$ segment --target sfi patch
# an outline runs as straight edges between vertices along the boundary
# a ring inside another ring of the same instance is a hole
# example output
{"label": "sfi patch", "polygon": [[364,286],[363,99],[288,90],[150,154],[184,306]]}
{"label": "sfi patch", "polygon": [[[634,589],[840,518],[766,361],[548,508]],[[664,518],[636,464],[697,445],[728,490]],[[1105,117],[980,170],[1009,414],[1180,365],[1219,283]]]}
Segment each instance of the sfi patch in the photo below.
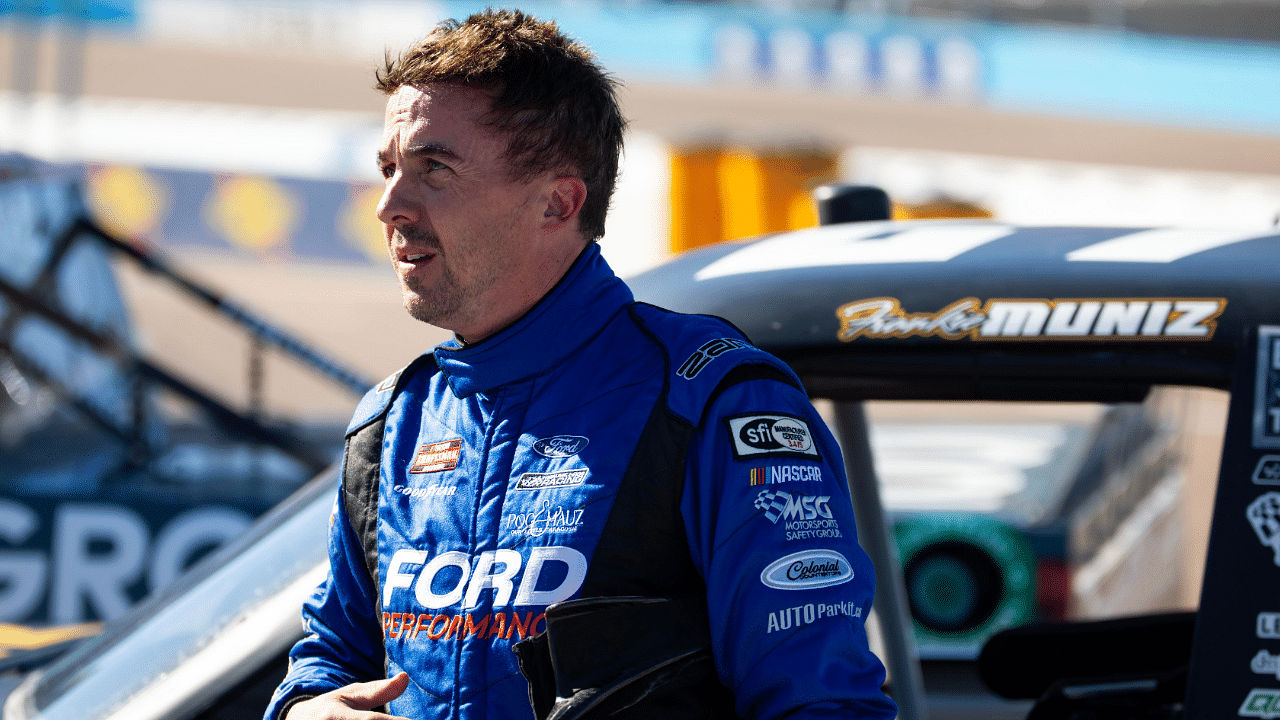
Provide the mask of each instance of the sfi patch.
{"label": "sfi patch", "polygon": [[446,441],[424,444],[420,447],[412,465],[409,469],[409,473],[414,474],[430,473],[451,470],[457,467],[460,456],[462,442],[460,438]]}
{"label": "sfi patch", "polygon": [[735,460],[745,460],[766,457],[800,457],[821,460],[807,420],[788,414],[775,413],[771,414],[747,414],[732,416],[725,419],[732,442]]}

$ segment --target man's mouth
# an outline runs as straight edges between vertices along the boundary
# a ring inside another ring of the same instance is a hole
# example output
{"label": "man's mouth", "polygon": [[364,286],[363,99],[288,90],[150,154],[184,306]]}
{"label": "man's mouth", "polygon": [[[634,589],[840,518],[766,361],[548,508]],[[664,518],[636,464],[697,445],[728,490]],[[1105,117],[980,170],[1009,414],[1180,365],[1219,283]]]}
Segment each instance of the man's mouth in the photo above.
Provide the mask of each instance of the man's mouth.
{"label": "man's mouth", "polygon": [[427,257],[428,255],[424,253],[413,253],[405,256],[405,260],[408,262],[416,262],[422,259]]}

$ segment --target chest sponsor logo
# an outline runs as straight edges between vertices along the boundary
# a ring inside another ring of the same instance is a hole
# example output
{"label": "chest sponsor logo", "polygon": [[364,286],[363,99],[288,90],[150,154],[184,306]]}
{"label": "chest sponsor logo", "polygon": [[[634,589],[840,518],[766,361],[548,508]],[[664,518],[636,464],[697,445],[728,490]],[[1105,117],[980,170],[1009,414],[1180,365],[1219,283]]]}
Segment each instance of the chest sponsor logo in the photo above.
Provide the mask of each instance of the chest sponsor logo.
{"label": "chest sponsor logo", "polygon": [[[571,547],[550,546],[528,548],[522,552],[512,549],[500,549],[481,552],[471,559],[462,551],[450,551],[431,556],[426,551],[403,548],[393,554],[388,564],[381,594],[383,607],[388,608],[395,602],[402,602],[410,593],[419,606],[432,610],[450,607],[461,601],[463,610],[478,607],[484,594],[491,593],[493,607],[518,606],[543,606],[566,599],[580,588],[586,574],[587,562],[583,554]],[[549,578],[560,577],[559,582],[539,582],[545,572]]]}
{"label": "chest sponsor logo", "polygon": [[804,457],[821,460],[808,424],[804,419],[784,414],[749,414],[729,417],[725,420],[732,440],[735,460],[740,460],[776,456]]}
{"label": "chest sponsor logo", "polygon": [[1280,493],[1274,492],[1268,492],[1254,500],[1245,511],[1247,517],[1261,543],[1275,552],[1274,561],[1280,567]]}
{"label": "chest sponsor logo", "polygon": [[430,473],[451,470],[457,467],[460,456],[462,443],[461,439],[454,439],[446,441],[424,444],[420,447],[410,468],[408,473],[417,474]]}
{"label": "chest sponsor logo", "polygon": [[533,490],[540,490],[569,487],[583,484],[590,473],[587,469],[575,469],[548,473],[526,473],[522,474],[515,485],[515,489],[524,491]]}
{"label": "chest sponsor logo", "polygon": [[572,457],[586,448],[589,443],[589,439],[583,436],[567,435],[560,435],[551,437],[538,439],[532,444],[535,452],[545,457],[554,458]]}
{"label": "chest sponsor logo", "polygon": [[583,509],[567,508],[559,505],[552,507],[549,501],[543,501],[540,508],[526,513],[509,514],[505,518],[504,523],[506,530],[518,536],[539,537],[545,534],[560,534],[573,532],[582,525]]}
{"label": "chest sponsor logo", "polygon": [[839,552],[827,549],[814,549],[791,554],[775,560],[762,571],[760,577],[762,583],[768,587],[784,590],[800,590],[820,588],[842,584],[853,579],[854,573],[847,559]]}
{"label": "chest sponsor logo", "polygon": [[1251,690],[1238,711],[1239,717],[1252,717],[1268,719],[1280,717],[1280,690],[1266,689],[1255,689]]}
{"label": "chest sponsor logo", "polygon": [[[545,613],[530,611],[524,613],[514,612],[466,613],[440,613],[382,612],[383,639],[398,641],[398,644],[415,644],[473,637],[490,640],[497,638],[510,641],[516,641],[545,632]],[[394,649],[392,643],[386,641],[385,645],[389,651]]]}
{"label": "chest sponsor logo", "polygon": [[876,338],[939,337],[947,339],[1128,340],[1178,339],[1185,340],[1210,340],[1216,331],[1216,320],[1226,308],[1227,300],[1223,298],[1079,298],[1047,299],[990,299],[985,302],[973,297],[958,300],[938,311],[929,313],[906,313],[897,298],[879,297],[850,302],[836,309],[840,324],[838,339],[848,342],[860,337]]}
{"label": "chest sponsor logo", "polygon": [[1254,484],[1263,485],[1280,485],[1280,455],[1266,455],[1259,462],[1254,471],[1252,478]]}
{"label": "chest sponsor logo", "polygon": [[414,487],[398,484],[393,487],[393,492],[402,495],[414,498],[451,497],[455,495],[457,491],[457,486],[436,485],[423,487]]}
{"label": "chest sponsor logo", "polygon": [[784,465],[750,469],[750,486],[796,482],[822,482],[821,467],[814,465]]}
{"label": "chest sponsor logo", "polygon": [[1280,326],[1259,326],[1258,348],[1252,442],[1254,448],[1280,448]]}
{"label": "chest sponsor logo", "polygon": [[694,379],[709,364],[717,357],[732,350],[751,348],[750,344],[741,340],[730,338],[718,338],[705,343],[686,359],[677,370],[677,375],[688,380]]}
{"label": "chest sponsor logo", "polygon": [[825,617],[845,616],[855,618],[862,618],[862,608],[852,603],[845,602],[830,604],[816,604],[812,603],[788,608],[768,614],[766,634],[774,632],[784,631],[805,626]]}
{"label": "chest sponsor logo", "polygon": [[1280,639],[1280,613],[1270,612],[1262,612],[1257,615],[1256,626],[1256,633],[1258,638],[1265,639]]}

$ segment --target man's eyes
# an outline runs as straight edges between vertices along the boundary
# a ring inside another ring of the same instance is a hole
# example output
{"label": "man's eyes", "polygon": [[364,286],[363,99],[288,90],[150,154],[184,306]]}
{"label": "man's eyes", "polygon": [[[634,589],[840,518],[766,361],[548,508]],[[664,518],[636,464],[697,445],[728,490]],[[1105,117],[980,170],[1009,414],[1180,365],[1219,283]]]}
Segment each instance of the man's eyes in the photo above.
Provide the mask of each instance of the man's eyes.
{"label": "man's eyes", "polygon": [[[441,170],[448,170],[449,166],[438,160],[426,158],[421,161],[424,172],[428,173]],[[397,169],[396,164],[385,164],[380,167],[380,172],[384,179],[389,179],[393,177]]]}

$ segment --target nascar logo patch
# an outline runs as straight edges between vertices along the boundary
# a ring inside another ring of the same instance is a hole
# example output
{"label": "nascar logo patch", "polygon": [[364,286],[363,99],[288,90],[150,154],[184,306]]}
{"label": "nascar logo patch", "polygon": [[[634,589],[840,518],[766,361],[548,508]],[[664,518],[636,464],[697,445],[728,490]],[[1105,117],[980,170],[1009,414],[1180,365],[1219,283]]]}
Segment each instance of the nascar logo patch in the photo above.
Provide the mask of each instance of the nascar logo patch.
{"label": "nascar logo patch", "polygon": [[422,474],[451,470],[457,467],[460,456],[462,442],[460,438],[446,441],[424,444],[420,447],[408,472],[412,474]]}

